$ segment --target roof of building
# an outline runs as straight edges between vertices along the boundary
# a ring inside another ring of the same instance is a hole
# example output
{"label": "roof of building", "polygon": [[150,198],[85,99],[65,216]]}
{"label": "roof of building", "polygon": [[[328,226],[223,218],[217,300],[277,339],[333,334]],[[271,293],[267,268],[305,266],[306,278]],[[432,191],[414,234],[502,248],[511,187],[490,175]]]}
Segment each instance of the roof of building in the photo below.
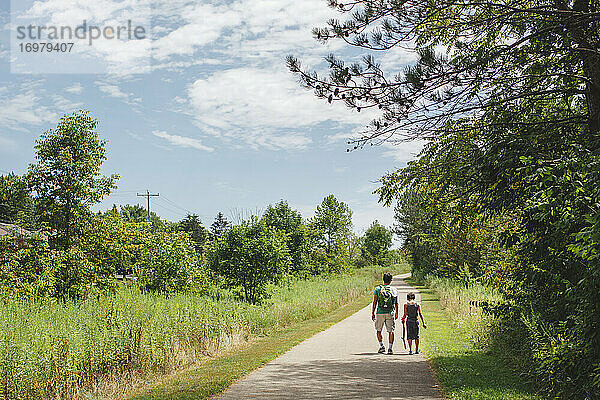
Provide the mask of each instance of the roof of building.
{"label": "roof of building", "polygon": [[37,234],[19,226],[14,224],[2,223],[0,221],[0,237],[8,236],[25,237],[31,237]]}

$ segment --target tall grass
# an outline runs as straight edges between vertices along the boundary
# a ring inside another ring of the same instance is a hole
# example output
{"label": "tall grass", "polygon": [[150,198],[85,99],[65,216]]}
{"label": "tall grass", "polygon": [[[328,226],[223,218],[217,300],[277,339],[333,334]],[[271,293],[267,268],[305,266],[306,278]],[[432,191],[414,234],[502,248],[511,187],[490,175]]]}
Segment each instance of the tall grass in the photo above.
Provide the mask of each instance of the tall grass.
{"label": "tall grass", "polygon": [[422,297],[423,311],[428,328],[421,331],[421,344],[428,358],[431,362],[446,398],[458,400],[539,400],[543,397],[536,394],[531,383],[521,375],[521,371],[513,369],[510,359],[514,354],[510,351],[497,352],[493,349],[497,334],[495,330],[500,320],[485,312],[471,301],[493,303],[502,298],[490,288],[475,284],[465,288],[464,283],[441,278],[428,277],[424,279],[427,286],[419,286]]}
{"label": "tall grass", "polygon": [[434,290],[438,296],[441,304],[451,318],[454,328],[464,333],[476,348],[487,348],[491,344],[494,321],[494,317],[490,314],[485,312],[481,304],[495,304],[502,301],[502,296],[493,289],[475,282],[467,287],[461,282],[446,278],[442,278],[429,275],[422,279],[426,285]]}
{"label": "tall grass", "polygon": [[369,268],[340,276],[292,282],[283,287],[272,287],[273,296],[261,305],[252,305],[237,300],[231,295],[220,291],[220,296],[204,296],[181,294],[168,296],[143,294],[134,285],[120,287],[115,296],[68,303],[45,300],[33,302],[12,302],[0,305],[0,399],[68,399],[110,397],[151,376],[158,375],[195,363],[233,344],[287,325],[319,316],[371,291],[375,279],[379,281],[383,268]]}

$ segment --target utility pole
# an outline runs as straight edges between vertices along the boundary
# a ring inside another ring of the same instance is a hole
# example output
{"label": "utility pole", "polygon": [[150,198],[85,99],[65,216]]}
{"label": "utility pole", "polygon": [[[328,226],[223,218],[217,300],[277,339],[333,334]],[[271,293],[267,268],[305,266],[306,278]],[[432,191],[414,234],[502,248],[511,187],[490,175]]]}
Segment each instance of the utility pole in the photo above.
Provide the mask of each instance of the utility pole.
{"label": "utility pole", "polygon": [[155,194],[152,194],[147,190],[146,194],[141,194],[137,193],[137,196],[140,197],[146,197],[147,199],[147,208],[148,220],[149,224],[151,222],[150,217],[150,198],[153,197],[157,197],[161,195],[159,193]]}

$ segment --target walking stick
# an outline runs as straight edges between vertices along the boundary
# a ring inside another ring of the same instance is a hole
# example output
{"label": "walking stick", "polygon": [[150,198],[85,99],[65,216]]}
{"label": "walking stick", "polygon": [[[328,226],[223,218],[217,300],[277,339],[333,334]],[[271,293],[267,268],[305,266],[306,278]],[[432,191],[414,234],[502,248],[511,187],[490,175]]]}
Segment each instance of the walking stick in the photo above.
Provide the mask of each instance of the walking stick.
{"label": "walking stick", "polygon": [[405,323],[406,322],[402,321],[403,330],[402,331],[402,337],[404,348],[405,349],[406,349],[405,332]]}

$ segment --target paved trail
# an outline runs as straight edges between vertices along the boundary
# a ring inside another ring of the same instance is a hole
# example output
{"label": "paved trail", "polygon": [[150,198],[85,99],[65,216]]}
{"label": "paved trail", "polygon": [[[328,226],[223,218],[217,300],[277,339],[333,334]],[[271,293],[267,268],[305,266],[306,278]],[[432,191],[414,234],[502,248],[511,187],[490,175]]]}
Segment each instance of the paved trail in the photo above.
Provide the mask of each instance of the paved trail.
{"label": "paved trail", "polygon": [[[382,355],[377,353],[378,345],[376,338],[369,305],[355,314],[298,345],[283,355],[254,372],[232,386],[217,399],[344,399],[406,399],[425,400],[442,398],[434,380],[428,364],[422,355],[408,355],[402,344],[402,326],[399,318],[396,325],[396,338],[394,346],[394,355]],[[404,304],[406,297],[406,293],[412,290],[417,294],[417,301],[420,302],[420,296],[416,290],[406,284],[402,279],[410,275],[395,276],[392,284],[399,289],[399,303]],[[384,329],[384,342],[387,348],[387,336]]]}

